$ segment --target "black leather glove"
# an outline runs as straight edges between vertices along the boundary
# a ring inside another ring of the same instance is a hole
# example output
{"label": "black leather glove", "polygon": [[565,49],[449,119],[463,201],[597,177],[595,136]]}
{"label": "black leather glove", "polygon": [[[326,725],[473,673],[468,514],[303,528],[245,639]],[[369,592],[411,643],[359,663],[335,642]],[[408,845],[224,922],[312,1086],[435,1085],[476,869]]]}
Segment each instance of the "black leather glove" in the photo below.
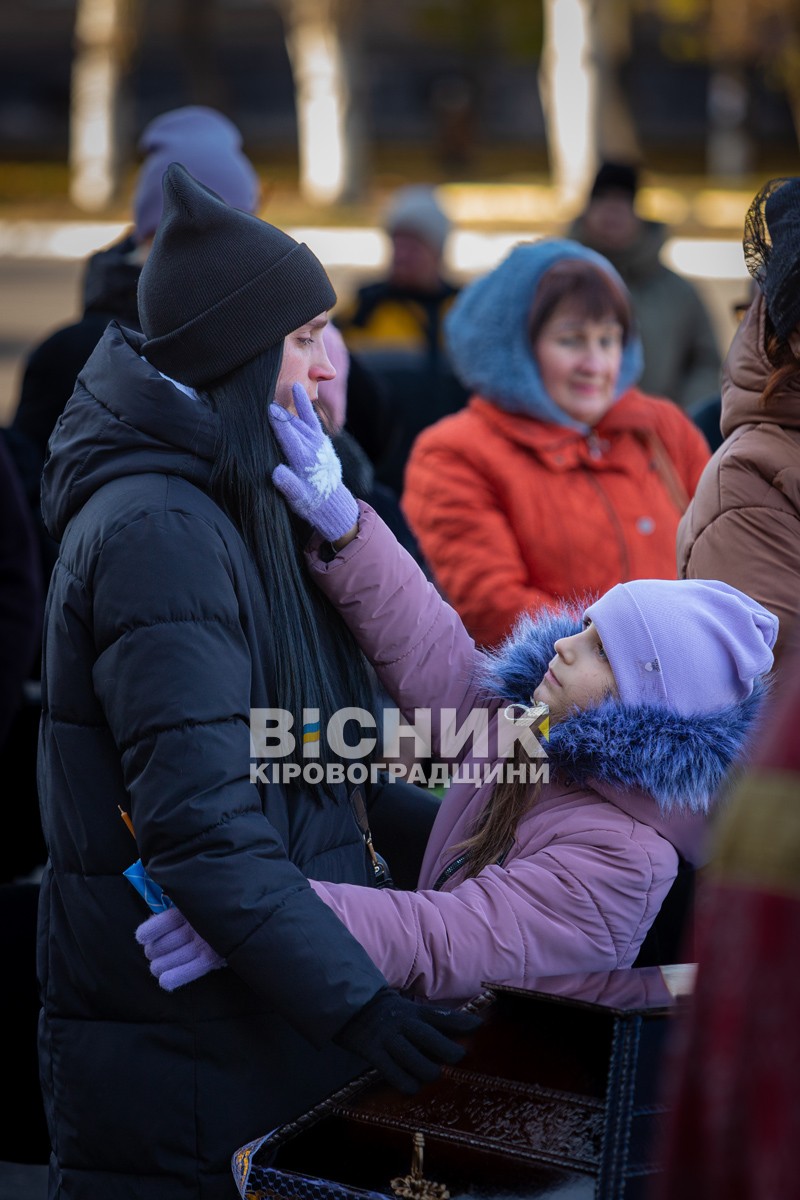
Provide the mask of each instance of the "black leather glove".
{"label": "black leather glove", "polygon": [[407,1094],[414,1094],[423,1084],[432,1082],[440,1076],[442,1063],[455,1064],[464,1056],[465,1048],[452,1040],[452,1036],[472,1032],[482,1023],[482,1018],[470,1013],[433,1007],[415,1003],[389,988],[381,991],[351,1019],[334,1039],[336,1043],[360,1057],[376,1069],[388,1083]]}

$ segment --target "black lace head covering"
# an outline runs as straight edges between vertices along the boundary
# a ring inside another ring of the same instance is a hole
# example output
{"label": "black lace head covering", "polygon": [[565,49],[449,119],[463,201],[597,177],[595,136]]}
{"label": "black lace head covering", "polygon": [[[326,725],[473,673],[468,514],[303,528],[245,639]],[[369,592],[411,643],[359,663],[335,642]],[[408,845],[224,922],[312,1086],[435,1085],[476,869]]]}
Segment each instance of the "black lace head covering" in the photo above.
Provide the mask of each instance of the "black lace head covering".
{"label": "black lace head covering", "polygon": [[778,336],[785,341],[800,321],[800,177],[774,178],[766,183],[752,201],[746,218],[743,243],[744,256],[748,270],[764,294],[769,317]]}

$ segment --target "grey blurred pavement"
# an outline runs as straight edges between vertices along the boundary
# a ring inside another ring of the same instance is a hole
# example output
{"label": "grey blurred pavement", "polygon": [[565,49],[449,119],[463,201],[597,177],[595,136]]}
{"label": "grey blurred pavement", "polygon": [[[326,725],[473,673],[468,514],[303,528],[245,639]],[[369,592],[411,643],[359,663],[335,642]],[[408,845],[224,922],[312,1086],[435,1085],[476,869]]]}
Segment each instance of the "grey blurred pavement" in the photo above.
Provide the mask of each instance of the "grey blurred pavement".
{"label": "grey blurred pavement", "polygon": [[[43,223],[38,238],[33,223],[0,223],[0,426],[10,423],[17,403],[25,355],[47,332],[80,316],[80,287],[83,270],[83,256],[74,257],[75,239],[79,234],[83,244],[93,235],[96,248],[105,245],[119,235],[120,225],[59,227]],[[730,308],[747,295],[747,279],[740,242],[713,238],[675,239],[665,247],[668,264],[691,278],[708,304],[724,354],[735,328]],[[378,229],[301,229],[289,229],[294,236],[306,241],[325,264],[340,297],[345,299],[359,282],[374,276],[384,258],[385,247]],[[538,235],[524,232],[476,233],[461,229],[451,237],[450,267],[456,277],[467,279],[492,267],[514,242]],[[64,248],[72,238],[72,247],[66,254]]]}
{"label": "grey blurred pavement", "polygon": [[[25,358],[32,348],[48,333],[60,326],[78,319],[81,314],[80,292],[83,273],[83,262],[69,259],[20,258],[0,256],[0,425],[9,425],[17,404]],[[354,271],[339,267],[330,270],[334,285],[340,293],[352,286]],[[369,272],[358,272],[359,278]]]}
{"label": "grey blurred pavement", "polygon": [[24,357],[45,333],[79,315],[79,283],[82,272],[82,263],[74,261],[0,258],[0,425],[9,424],[18,400]]}
{"label": "grey blurred pavement", "polygon": [[[26,356],[41,339],[56,328],[79,318],[82,312],[81,291],[84,266],[83,258],[62,257],[57,251],[48,256],[44,244],[41,255],[18,254],[0,238],[0,426],[9,424],[16,408]],[[329,264],[329,273],[340,296],[344,296],[360,281],[374,271],[375,246],[369,245],[365,262],[349,266],[345,263]],[[98,247],[110,243],[110,235],[96,243]],[[369,237],[371,231],[364,231],[364,236]]]}

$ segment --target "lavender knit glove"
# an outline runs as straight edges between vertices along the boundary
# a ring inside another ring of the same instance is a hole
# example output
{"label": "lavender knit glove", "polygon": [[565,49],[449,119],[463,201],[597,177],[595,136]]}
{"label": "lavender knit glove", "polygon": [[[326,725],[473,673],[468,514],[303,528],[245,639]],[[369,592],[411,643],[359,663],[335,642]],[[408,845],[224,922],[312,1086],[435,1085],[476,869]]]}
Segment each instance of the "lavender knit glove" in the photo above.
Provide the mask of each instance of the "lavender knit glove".
{"label": "lavender knit glove", "polygon": [[311,524],[323,537],[332,542],[341,538],[357,524],[358,508],[355,498],[342,482],[341,464],[330,439],[324,431],[303,386],[294,384],[292,390],[298,417],[273,402],[269,410],[270,423],[289,465],[278,465],[272,473],[273,484],[284,496],[291,509]]}
{"label": "lavender knit glove", "polygon": [[143,947],[150,964],[150,969],[162,988],[171,991],[192,981],[215,969],[226,966],[226,962],[196,932],[177,908],[173,907],[151,916],[136,929],[135,938]]}

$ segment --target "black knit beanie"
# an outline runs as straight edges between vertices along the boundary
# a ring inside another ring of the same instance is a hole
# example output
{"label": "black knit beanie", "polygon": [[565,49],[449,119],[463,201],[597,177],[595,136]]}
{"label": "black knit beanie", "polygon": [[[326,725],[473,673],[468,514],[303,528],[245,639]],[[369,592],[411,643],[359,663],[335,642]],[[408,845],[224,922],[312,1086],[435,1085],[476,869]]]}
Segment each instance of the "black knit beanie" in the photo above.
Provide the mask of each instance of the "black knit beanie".
{"label": "black knit beanie", "polygon": [[638,172],[634,164],[614,162],[603,162],[598,170],[590,192],[590,197],[594,199],[615,192],[625,193],[630,196],[631,200],[635,198],[638,186]]}
{"label": "black knit beanie", "polygon": [[163,177],[164,211],[138,284],[138,307],[141,326],[146,338],[142,354],[157,370],[192,387],[204,387],[233,371],[335,304],[336,294],[320,262],[305,244],[298,243],[286,233],[250,214],[229,207],[216,194],[197,182],[182,165],[171,163]]}
{"label": "black knit beanie", "polygon": [[784,342],[800,323],[800,177],[780,177],[768,181],[754,198],[746,217],[743,247],[747,266],[764,293],[767,310],[776,333]]}

